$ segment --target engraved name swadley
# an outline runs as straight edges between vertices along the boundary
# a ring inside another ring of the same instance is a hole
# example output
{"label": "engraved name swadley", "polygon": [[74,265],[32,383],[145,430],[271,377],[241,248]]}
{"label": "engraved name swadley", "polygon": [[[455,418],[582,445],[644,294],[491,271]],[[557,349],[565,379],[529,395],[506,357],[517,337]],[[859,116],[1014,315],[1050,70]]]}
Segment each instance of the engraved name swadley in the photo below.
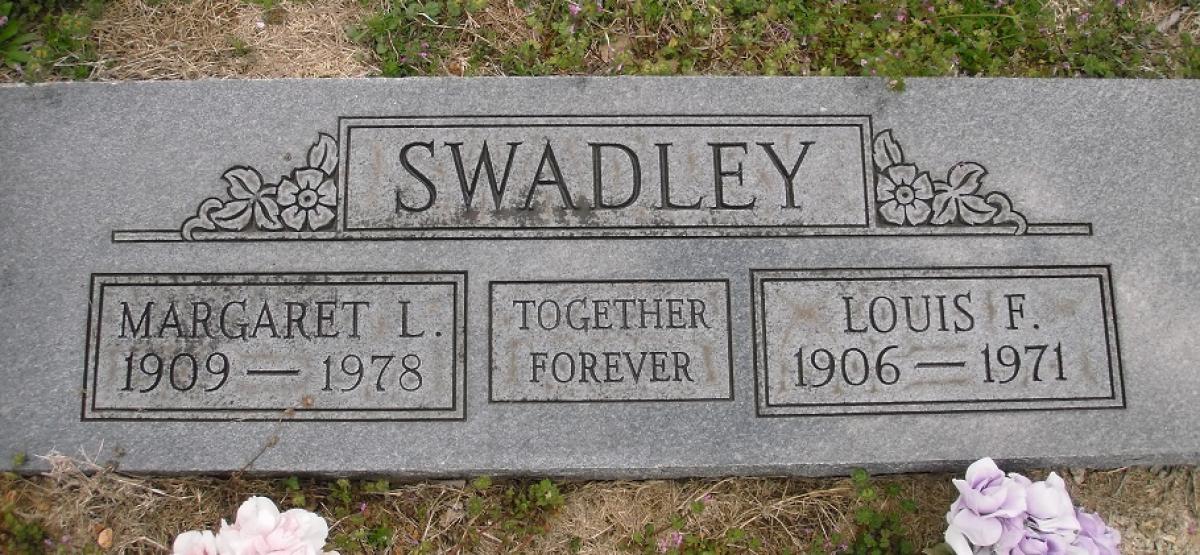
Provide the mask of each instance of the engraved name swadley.
{"label": "engraved name swadley", "polygon": [[341,117],[337,137],[320,132],[301,164],[275,180],[246,165],[225,169],[225,194],[203,200],[177,230],[117,230],[114,241],[467,238],[510,237],[524,238],[729,236],[871,236],[876,235],[1091,234],[1091,224],[1029,222],[1007,193],[983,181],[988,171],[979,163],[962,161],[947,168],[929,168],[907,156],[892,129],[874,132],[869,115],[737,116],[527,116]]}
{"label": "engraved name swadley", "polygon": [[315,274],[93,274],[91,288],[82,419],[228,419],[393,420],[464,419],[465,335],[465,275],[460,273],[319,273]]}

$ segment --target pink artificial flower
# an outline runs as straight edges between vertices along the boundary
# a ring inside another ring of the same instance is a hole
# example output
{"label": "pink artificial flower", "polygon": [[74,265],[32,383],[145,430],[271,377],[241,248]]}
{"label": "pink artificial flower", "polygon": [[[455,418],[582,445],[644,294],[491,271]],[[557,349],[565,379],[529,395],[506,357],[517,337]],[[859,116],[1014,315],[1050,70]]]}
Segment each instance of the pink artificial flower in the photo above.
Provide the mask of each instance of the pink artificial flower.
{"label": "pink artificial flower", "polygon": [[273,502],[265,497],[251,497],[239,508],[234,524],[230,525],[223,520],[216,538],[218,552],[222,555],[336,555],[336,552],[322,552],[328,533],[328,526],[325,519],[303,509],[291,509],[281,514]]}
{"label": "pink artificial flower", "polygon": [[211,531],[205,530],[203,531],[191,531],[185,532],[177,536],[172,545],[172,555],[219,555],[214,535]]}

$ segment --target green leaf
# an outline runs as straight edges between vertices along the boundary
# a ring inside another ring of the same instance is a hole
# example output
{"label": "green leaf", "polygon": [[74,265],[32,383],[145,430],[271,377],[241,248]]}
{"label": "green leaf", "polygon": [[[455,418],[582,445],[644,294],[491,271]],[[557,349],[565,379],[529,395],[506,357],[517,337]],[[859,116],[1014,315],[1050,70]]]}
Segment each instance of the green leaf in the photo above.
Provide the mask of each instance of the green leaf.
{"label": "green leaf", "polygon": [[7,61],[21,63],[29,63],[33,59],[28,53],[15,49],[4,54]]}
{"label": "green leaf", "polygon": [[[5,41],[21,32],[22,26],[17,21],[11,21],[3,27],[0,27],[0,43],[4,43]],[[12,41],[16,44],[24,44],[19,40],[17,41]],[[36,38],[36,35],[25,35],[28,36],[32,36]]]}

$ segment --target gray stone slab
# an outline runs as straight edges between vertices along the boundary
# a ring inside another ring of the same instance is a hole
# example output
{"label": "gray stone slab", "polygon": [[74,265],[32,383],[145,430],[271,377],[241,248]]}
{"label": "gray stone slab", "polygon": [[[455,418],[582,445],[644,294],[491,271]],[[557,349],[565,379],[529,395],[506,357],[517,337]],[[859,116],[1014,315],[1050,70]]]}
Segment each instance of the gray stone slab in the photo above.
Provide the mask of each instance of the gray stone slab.
{"label": "gray stone slab", "polygon": [[1200,322],[1196,280],[1200,160],[1200,84],[1190,81],[912,79],[900,94],[871,79],[707,78],[644,79],[549,78],[87,83],[0,86],[0,466],[16,452],[59,452],[117,463],[127,471],[385,474],[409,477],[508,474],[602,477],[839,473],[859,465],[878,471],[940,469],[988,456],[1018,464],[1106,465],[1193,462],[1200,458],[1200,353],[1192,337]]}

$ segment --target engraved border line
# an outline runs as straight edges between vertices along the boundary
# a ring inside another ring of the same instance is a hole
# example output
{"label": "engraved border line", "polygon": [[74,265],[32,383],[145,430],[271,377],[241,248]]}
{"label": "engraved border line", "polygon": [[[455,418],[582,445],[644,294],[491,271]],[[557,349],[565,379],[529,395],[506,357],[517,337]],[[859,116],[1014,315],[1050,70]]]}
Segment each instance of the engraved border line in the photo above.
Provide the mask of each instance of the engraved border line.
{"label": "engraved border line", "polygon": [[[89,304],[85,353],[84,387],[80,420],[88,422],[114,421],[165,422],[251,422],[274,421],[318,423],[363,422],[453,422],[466,420],[467,313],[464,306],[459,306],[458,284],[462,283],[463,301],[465,305],[469,276],[467,271],[344,271],[340,272],[240,272],[234,273],[200,272],[174,273],[98,272],[90,274],[89,293],[93,299]],[[453,364],[451,390],[452,408],[298,408],[294,407],[273,408],[239,408],[227,407],[179,408],[157,407],[133,408],[96,408],[95,384],[98,379],[100,319],[103,315],[103,290],[105,286],[148,286],[249,285],[288,286],[313,284],[308,282],[284,281],[251,281],[258,277],[274,277],[283,280],[311,277],[334,278],[314,283],[321,285],[451,285],[456,325],[452,326]],[[439,412],[456,413],[451,417],[404,417],[396,418],[339,416],[334,418],[285,418],[281,414],[289,408],[294,408],[297,413],[376,413],[385,411],[402,413]],[[267,418],[259,416],[231,417],[180,416],[147,418],[100,415],[104,412],[138,413],[173,412],[217,413],[228,412],[270,412],[278,416]],[[105,278],[165,278],[225,278],[228,283],[218,283],[186,280],[173,283],[102,283]],[[409,276],[452,277],[450,281],[368,281],[373,277],[405,277]],[[356,275],[369,280],[349,281],[335,280]],[[93,313],[96,323],[94,335],[92,330]],[[89,378],[93,384],[93,389],[87,390]],[[91,400],[92,411],[88,411],[88,396]],[[463,387],[458,389],[460,376]],[[461,333],[462,345],[457,341]],[[458,408],[461,402],[461,415]]]}
{"label": "engraved border line", "polygon": [[[572,279],[550,280],[503,280],[489,281],[488,294],[488,404],[530,404],[647,403],[651,402],[664,403],[725,402],[735,401],[735,389],[734,358],[732,337],[733,329],[731,299],[730,295],[731,285],[729,278],[711,278],[695,279],[679,278],[657,279],[638,279],[619,278],[615,279]],[[728,380],[728,397],[713,397],[670,399],[506,399],[497,400],[494,396],[493,387],[494,354],[495,350],[493,342],[494,332],[493,313],[494,285],[571,284],[620,284],[622,283],[644,284],[665,283],[694,284],[699,283],[718,283],[722,285],[725,293],[726,309],[726,320],[727,358],[729,367]]]}
{"label": "engraved border line", "polygon": [[[987,266],[870,267],[776,268],[751,268],[750,273],[752,301],[751,307],[754,337],[754,370],[756,395],[755,412],[759,418],[825,417],[879,415],[1077,410],[1127,409],[1123,371],[1116,325],[1115,303],[1111,303],[1111,265],[1029,265],[1009,267]],[[905,401],[856,402],[844,403],[801,403],[771,404],[769,397],[769,369],[766,364],[765,290],[760,286],[767,282],[820,281],[968,280],[976,279],[1015,279],[1096,278],[1099,284],[1108,360],[1111,394],[1107,397],[1072,397]],[[916,407],[924,405],[961,404],[969,405],[975,403],[1011,403],[1017,406],[997,408],[969,408],[930,410],[920,410]],[[886,276],[823,277],[794,277],[798,273],[832,272],[869,272],[902,274]],[[976,271],[980,275],[902,275],[910,272]],[[874,406],[912,406],[913,410],[853,410],[856,408]],[[852,410],[840,412],[801,412],[807,407],[820,408],[846,407]],[[1081,403],[1104,400],[1119,401],[1120,404],[1094,406]],[[1044,272],[1049,270],[1068,272],[1063,274],[1023,274],[1022,271]],[[1031,406],[1032,403],[1064,402],[1066,406]],[[1121,396],[1116,396],[1117,379],[1121,385]],[[766,277],[773,273],[794,276]],[[765,403],[758,401],[760,392],[764,396]],[[760,340],[763,344],[762,354],[758,349]],[[760,362],[763,370],[760,379]],[[997,271],[1001,274],[987,274]]]}

